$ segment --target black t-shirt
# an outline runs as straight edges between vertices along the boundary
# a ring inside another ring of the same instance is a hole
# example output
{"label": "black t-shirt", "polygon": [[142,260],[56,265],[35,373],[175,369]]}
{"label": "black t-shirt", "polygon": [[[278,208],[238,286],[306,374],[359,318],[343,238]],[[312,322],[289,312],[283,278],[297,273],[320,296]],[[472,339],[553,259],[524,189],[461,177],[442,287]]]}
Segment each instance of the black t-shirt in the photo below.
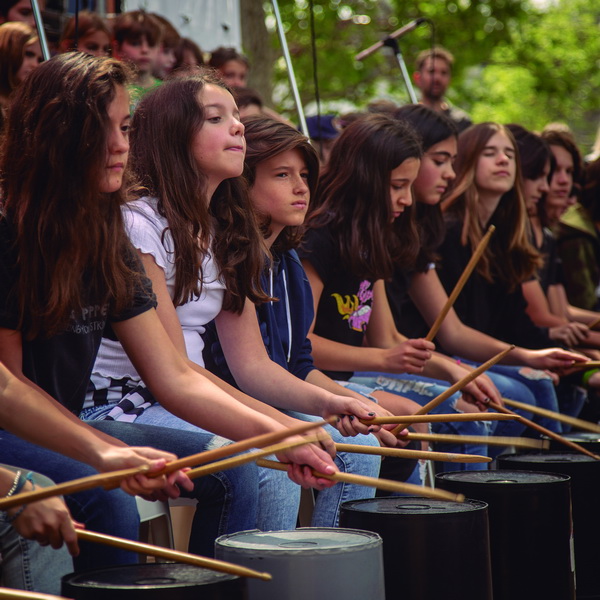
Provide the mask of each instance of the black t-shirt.
{"label": "black t-shirt", "polygon": [[[103,335],[113,336],[109,323],[124,321],[147,311],[157,305],[149,279],[141,275],[130,307],[118,314],[114,314],[110,304],[101,304],[90,298],[86,300],[84,306],[72,312],[70,322],[65,331],[52,337],[40,336],[32,340],[22,339],[24,375],[77,415],[80,411],[96,356]],[[5,219],[0,219],[0,328],[17,330],[19,319],[15,296],[12,292],[19,276],[13,244],[12,229]],[[143,268],[132,248],[129,263],[134,270],[143,272]]]}
{"label": "black t-shirt", "polygon": [[[310,262],[322,281],[324,286],[317,309],[314,333],[330,340],[353,346],[362,346],[365,331],[370,318],[373,293],[373,281],[355,276],[347,269],[342,264],[338,249],[329,230],[325,227],[308,231],[299,252],[301,258]],[[352,376],[352,372],[335,372],[327,371],[326,374],[336,380],[347,380]]]}
{"label": "black t-shirt", "polygon": [[[520,285],[511,293],[502,282],[488,282],[475,269],[465,284],[454,305],[457,314],[463,323],[486,334],[506,342],[529,348],[543,348],[555,345],[548,336],[546,330],[535,326],[525,311],[526,303]],[[447,225],[446,236],[438,251],[441,258],[438,273],[446,292],[450,294],[471,257],[472,252],[469,244],[463,246],[460,241],[462,224],[456,221],[449,221]]]}
{"label": "black t-shirt", "polygon": [[412,276],[400,268],[396,268],[392,280],[385,284],[387,297],[397,330],[410,339],[425,337],[428,332],[428,326],[408,294]]}

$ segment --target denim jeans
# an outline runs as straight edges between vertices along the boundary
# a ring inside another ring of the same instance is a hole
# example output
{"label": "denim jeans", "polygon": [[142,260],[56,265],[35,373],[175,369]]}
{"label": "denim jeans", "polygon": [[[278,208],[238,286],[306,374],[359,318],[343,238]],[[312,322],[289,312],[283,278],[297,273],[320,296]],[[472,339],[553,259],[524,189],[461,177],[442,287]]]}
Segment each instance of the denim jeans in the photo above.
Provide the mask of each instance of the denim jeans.
{"label": "denim jeans", "polygon": [[[100,487],[66,496],[65,500],[74,519],[85,524],[88,530],[136,540],[139,533],[139,516],[134,498],[119,489],[107,491]],[[60,483],[96,474],[96,471],[87,465],[25,441],[5,431],[0,431],[0,455],[2,462],[27,471],[31,470],[41,473],[56,483]],[[80,555],[73,560],[77,571],[119,564],[138,563],[138,554],[100,544],[80,542]]]}
{"label": "denim jeans", "polygon": [[[339,510],[342,503],[351,500],[373,498],[375,494],[375,488],[341,482],[329,488],[316,492],[315,505],[311,522],[312,527],[337,527],[339,522]],[[367,476],[377,478],[379,474],[381,456],[357,453],[343,452],[337,452],[335,460],[336,465],[341,472]],[[323,428],[330,434],[335,443],[342,443],[373,447],[379,447],[379,441],[372,435],[359,435],[352,437],[345,437],[334,427],[327,425]],[[292,411],[282,411],[291,416],[306,421],[318,421],[320,417]]]}
{"label": "denim jeans", "polygon": [[[211,557],[214,552],[214,540],[218,536],[248,529],[294,529],[296,525],[300,494],[300,487],[288,478],[287,473],[258,467],[253,462],[194,480],[194,489],[191,493],[182,491],[182,496],[194,498],[198,501],[191,532],[189,551]],[[83,410],[82,417],[91,425],[131,445],[152,446],[183,457],[229,443],[229,441],[178,418],[157,403],[143,411],[134,423],[90,419],[97,418],[102,419],[104,412],[112,407],[102,407],[94,418],[93,409]]]}
{"label": "denim jeans", "polygon": [[[445,382],[408,374],[383,374],[376,372],[357,372],[349,381],[363,384],[372,388],[377,388],[406,397],[423,406],[446,390],[449,385]],[[458,435],[489,435],[491,429],[488,421],[470,421],[462,422],[431,423],[430,429],[435,433],[444,433]],[[436,444],[436,449],[443,452],[477,454],[487,456],[487,444]],[[487,470],[487,463],[453,463],[441,462],[436,465],[440,471],[475,470]],[[446,400],[433,410],[431,414],[438,414],[459,413],[455,406],[460,394],[456,393]]]}
{"label": "denim jeans", "polygon": [[[21,537],[7,519],[6,513],[0,511],[0,585],[5,587],[56,595],[61,592],[61,577],[73,571],[73,562],[65,545],[56,550],[49,546],[42,546],[36,542]],[[37,487],[52,485],[52,481],[36,473],[34,473],[34,482]]]}
{"label": "denim jeans", "polygon": [[[554,411],[559,411],[556,390],[551,378],[542,371],[523,366],[495,365],[486,372],[498,389],[503,397]],[[517,436],[521,434],[539,436],[536,432],[530,430],[523,425],[519,431],[519,424],[515,421],[504,421],[495,423],[495,435]],[[561,423],[551,418],[532,414],[526,411],[508,406],[508,408],[544,427],[556,433],[562,433]],[[479,364],[467,361],[463,361],[475,366]]]}

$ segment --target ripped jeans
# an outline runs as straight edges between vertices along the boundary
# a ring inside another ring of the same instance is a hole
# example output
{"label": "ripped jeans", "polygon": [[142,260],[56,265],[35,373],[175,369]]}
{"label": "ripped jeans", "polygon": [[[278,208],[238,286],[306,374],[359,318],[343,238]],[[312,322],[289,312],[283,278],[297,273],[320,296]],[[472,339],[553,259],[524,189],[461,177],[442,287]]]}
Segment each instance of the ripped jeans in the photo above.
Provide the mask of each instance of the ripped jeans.
{"label": "ripped jeans", "polygon": [[[350,381],[406,397],[423,406],[446,390],[449,386],[446,382],[408,374],[395,375],[372,372],[362,372],[354,374]],[[429,426],[433,433],[461,435],[471,435],[486,436],[491,434],[493,427],[491,421],[469,421],[467,422],[455,422],[433,423]],[[436,444],[436,449],[443,452],[476,454],[488,456],[487,444],[454,444]],[[475,470],[487,470],[487,463],[456,463],[440,462],[438,466],[440,471]],[[431,414],[444,414],[461,413],[456,407],[456,403],[460,396],[457,392],[433,410]]]}

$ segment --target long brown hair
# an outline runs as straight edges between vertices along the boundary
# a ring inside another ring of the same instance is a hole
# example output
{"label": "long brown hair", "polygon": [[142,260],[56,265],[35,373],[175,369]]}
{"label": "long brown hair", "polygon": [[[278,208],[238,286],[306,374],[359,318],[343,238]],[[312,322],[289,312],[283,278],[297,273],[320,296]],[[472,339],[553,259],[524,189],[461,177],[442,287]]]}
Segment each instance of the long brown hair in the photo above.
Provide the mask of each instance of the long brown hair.
{"label": "long brown hair", "polygon": [[128,84],[128,72],[123,64],[113,59],[97,58],[79,53],[66,53],[40,65],[17,90],[7,118],[6,136],[0,164],[0,189],[5,217],[14,229],[16,251],[20,276],[15,293],[21,321],[19,326],[30,339],[44,333],[49,336],[64,330],[72,311],[81,307],[88,297],[99,303],[112,302],[116,311],[125,307],[132,297],[135,278],[125,259],[130,247],[123,228],[120,205],[124,202],[121,191],[108,194],[100,193],[98,184],[106,167],[109,105],[115,97],[117,87]]}
{"label": "long brown hair", "polygon": [[11,93],[18,85],[16,77],[24,58],[25,47],[38,39],[36,30],[24,23],[20,22],[3,23],[0,27],[0,97],[6,100]]}
{"label": "long brown hair", "polygon": [[158,199],[158,211],[168,221],[168,229],[174,241],[175,286],[173,302],[176,306],[186,303],[193,297],[199,297],[202,290],[202,261],[211,250],[227,290],[224,302],[224,309],[241,312],[246,297],[257,303],[267,300],[260,285],[260,276],[265,256],[264,243],[242,178],[227,179],[218,186],[211,199],[206,197],[207,176],[198,168],[192,150],[193,139],[205,123],[205,111],[198,99],[206,84],[228,88],[217,78],[209,74],[170,79],[143,97],[134,114],[132,133],[131,167],[143,187],[135,195],[150,194]]}
{"label": "long brown hair", "polygon": [[407,208],[401,217],[393,221],[390,196],[390,173],[408,158],[420,159],[422,153],[420,143],[414,130],[408,125],[382,114],[372,114],[361,117],[349,125],[337,139],[333,146],[330,158],[320,179],[315,200],[307,221],[307,228],[328,227],[336,241],[343,264],[357,276],[374,279],[391,278],[395,266],[404,267],[412,266],[418,251],[418,236],[411,208]]}
{"label": "long brown hair", "polygon": [[[458,138],[458,130],[454,122],[446,115],[421,104],[409,104],[398,108],[394,113],[394,118],[409,123],[416,131],[421,141],[424,154],[433,146],[450,138]],[[415,193],[414,197],[415,205],[415,216],[419,232],[420,249],[415,264],[415,269],[419,272],[427,272],[430,264],[438,262],[439,258],[436,252],[445,235],[445,224],[439,204],[429,205],[419,201]]]}
{"label": "long brown hair", "polygon": [[489,140],[497,133],[503,133],[511,142],[515,151],[516,176],[514,186],[503,195],[490,221],[497,228],[476,268],[479,273],[488,281],[500,280],[506,284],[511,291],[534,274],[541,264],[541,257],[529,241],[527,230],[528,220],[522,189],[520,161],[517,144],[510,130],[498,123],[484,122],[470,127],[458,136],[458,152],[454,167],[456,174],[455,183],[447,198],[442,201],[442,209],[447,216],[462,221],[461,244],[470,246],[473,252],[484,234],[483,227],[478,216],[478,202],[479,198],[475,180],[477,165],[481,155]]}
{"label": "long brown hair", "polygon": [[[312,197],[316,190],[319,172],[319,159],[316,151],[304,135],[286,123],[261,115],[253,115],[243,119],[247,147],[245,160],[244,175],[251,188],[255,182],[257,164],[290,150],[297,150],[302,153],[308,172],[308,186]],[[303,226],[296,227],[286,227],[272,246],[272,251],[284,251],[297,246],[300,242],[303,231]],[[268,216],[261,215],[263,232],[266,238],[270,235]]]}

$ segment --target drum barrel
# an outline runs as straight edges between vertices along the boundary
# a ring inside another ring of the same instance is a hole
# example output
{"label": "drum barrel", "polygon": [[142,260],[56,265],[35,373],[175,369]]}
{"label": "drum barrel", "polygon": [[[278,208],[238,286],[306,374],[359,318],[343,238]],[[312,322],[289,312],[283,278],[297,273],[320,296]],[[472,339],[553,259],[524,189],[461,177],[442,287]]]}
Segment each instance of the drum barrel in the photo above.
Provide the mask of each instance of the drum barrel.
{"label": "drum barrel", "polygon": [[382,542],[380,536],[371,532],[340,528],[300,528],[293,531],[248,531],[222,536],[215,541],[215,554],[217,558],[271,573],[273,579],[269,581],[248,580],[248,600],[297,600],[342,598],[346,600],[385,600],[383,575]]}
{"label": "drum barrel", "polygon": [[376,532],[382,537],[386,594],[386,599],[404,598],[412,600],[437,600],[454,597],[464,600],[492,600],[492,594],[487,507],[484,502],[468,500],[463,503],[451,502],[414,497],[403,497],[395,496],[346,502],[342,505],[340,513],[340,526],[353,527]]}
{"label": "drum barrel", "polygon": [[530,600],[534,598],[558,598],[566,600],[575,598],[574,567],[572,557],[572,535],[571,502],[568,476],[548,473],[516,471],[453,471],[436,475],[436,485],[441,488],[486,502],[489,507],[489,520],[493,594],[494,600]]}
{"label": "drum barrel", "polygon": [[246,579],[186,564],[156,563],[154,564],[136,564],[104,568],[66,575],[62,580],[62,595],[75,600],[166,600],[222,600],[242,600],[246,598]]}
{"label": "drum barrel", "polygon": [[600,586],[598,541],[600,537],[600,512],[598,508],[598,499],[600,491],[600,462],[581,453],[560,452],[500,455],[497,462],[501,468],[536,470],[565,474],[570,477],[573,523],[574,557],[576,576],[576,598],[581,599],[600,599]]}

